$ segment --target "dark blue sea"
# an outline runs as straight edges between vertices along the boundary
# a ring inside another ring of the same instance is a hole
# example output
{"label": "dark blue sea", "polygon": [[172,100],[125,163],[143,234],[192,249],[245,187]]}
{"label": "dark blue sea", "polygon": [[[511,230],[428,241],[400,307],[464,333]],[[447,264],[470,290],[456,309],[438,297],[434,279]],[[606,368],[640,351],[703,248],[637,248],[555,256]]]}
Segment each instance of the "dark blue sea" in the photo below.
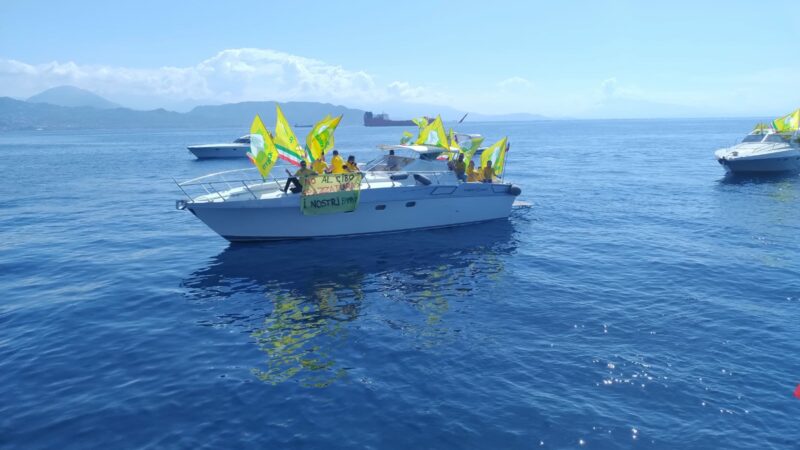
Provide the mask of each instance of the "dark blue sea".
{"label": "dark blue sea", "polygon": [[[0,449],[269,449],[273,448],[524,449],[536,448],[783,449],[800,448],[800,400],[792,395],[800,380],[800,176],[726,179],[712,152],[747,133],[756,120],[646,120],[463,124],[461,131],[482,133],[491,141],[507,135],[512,143],[507,173],[533,207],[515,210],[509,220],[460,228],[348,239],[230,245],[189,213],[173,207],[182,194],[172,181],[249,165],[249,161],[195,161],[185,145],[233,140],[247,129],[4,132],[0,142]],[[363,161],[378,154],[375,145],[399,140],[401,128],[341,127],[337,132],[337,148]]]}

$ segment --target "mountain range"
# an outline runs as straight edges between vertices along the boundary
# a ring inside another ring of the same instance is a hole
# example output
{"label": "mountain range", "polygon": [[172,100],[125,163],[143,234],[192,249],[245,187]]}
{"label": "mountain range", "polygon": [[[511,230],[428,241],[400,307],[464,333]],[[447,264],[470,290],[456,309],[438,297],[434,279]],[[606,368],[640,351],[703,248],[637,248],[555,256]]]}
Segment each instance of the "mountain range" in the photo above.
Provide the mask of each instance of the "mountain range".
{"label": "mountain range", "polygon": [[[42,92],[25,100],[21,100],[0,96],[0,130],[37,129],[102,129],[125,128],[187,128],[246,127],[255,115],[259,114],[265,123],[275,122],[275,101],[245,102],[219,105],[197,106],[188,112],[182,113],[160,109],[143,111],[123,107],[89,91],[70,86],[60,86]],[[343,115],[342,125],[363,125],[364,110],[326,103],[310,102],[280,102],[281,108],[292,125],[311,125],[326,115]],[[417,105],[413,116],[441,114],[445,120],[458,120],[464,113],[451,108],[432,105]],[[516,120],[537,120],[545,117],[531,114],[520,114],[493,116],[470,114],[469,121]]]}

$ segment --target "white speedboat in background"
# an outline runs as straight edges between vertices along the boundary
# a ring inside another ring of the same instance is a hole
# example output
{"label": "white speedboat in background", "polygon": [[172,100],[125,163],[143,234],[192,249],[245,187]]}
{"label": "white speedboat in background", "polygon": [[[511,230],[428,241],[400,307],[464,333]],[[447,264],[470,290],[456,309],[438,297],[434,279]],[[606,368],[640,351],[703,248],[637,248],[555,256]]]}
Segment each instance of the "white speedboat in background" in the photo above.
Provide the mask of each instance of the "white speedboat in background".
{"label": "white speedboat in background", "polygon": [[214,144],[196,145],[188,146],[187,149],[199,159],[230,158],[244,158],[250,148],[250,134],[240,137],[231,143]]}
{"label": "white speedboat in background", "polygon": [[745,137],[742,142],[730,147],[717,150],[715,156],[718,162],[730,173],[775,173],[800,171],[800,146],[795,135],[783,135],[770,130],[757,129]]}
{"label": "white speedboat in background", "polygon": [[[461,183],[447,166],[447,161],[436,159],[445,152],[438,147],[395,145],[380,147],[385,150],[394,150],[397,154],[384,156],[364,165],[358,204],[355,211],[320,215],[305,215],[301,210],[301,194],[283,193],[283,180],[262,181],[255,169],[221,172],[177,184],[189,199],[177,201],[176,208],[190,211],[214,231],[230,241],[280,240],[348,236],[445,227],[503,219],[509,216],[515,199],[521,192],[520,188],[504,182],[486,183]],[[191,196],[190,190],[197,190],[201,195]]]}

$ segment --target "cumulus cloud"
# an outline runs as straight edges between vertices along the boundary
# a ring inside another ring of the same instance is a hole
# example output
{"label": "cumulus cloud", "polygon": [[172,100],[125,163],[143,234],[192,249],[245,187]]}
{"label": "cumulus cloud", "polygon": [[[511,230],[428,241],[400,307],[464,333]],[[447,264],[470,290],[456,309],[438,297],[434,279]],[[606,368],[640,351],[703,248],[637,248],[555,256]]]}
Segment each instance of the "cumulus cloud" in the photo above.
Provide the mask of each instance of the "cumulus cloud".
{"label": "cumulus cloud", "polygon": [[346,69],[338,65],[273,50],[245,48],[225,50],[193,66],[185,67],[134,68],[99,65],[83,65],[72,62],[53,62],[42,64],[30,64],[20,61],[0,59],[0,95],[26,97],[48,88],[60,85],[71,85],[90,90],[117,100],[131,97],[156,98],[170,102],[197,100],[216,102],[233,102],[253,100],[305,100],[343,102],[358,104],[373,103],[377,101],[435,102],[445,100],[444,95],[422,86],[415,86],[403,81],[394,81],[381,86],[370,73]]}
{"label": "cumulus cloud", "polygon": [[533,83],[525,78],[518,76],[513,76],[497,83],[497,86],[502,89],[506,90],[525,89],[529,89],[533,87]]}

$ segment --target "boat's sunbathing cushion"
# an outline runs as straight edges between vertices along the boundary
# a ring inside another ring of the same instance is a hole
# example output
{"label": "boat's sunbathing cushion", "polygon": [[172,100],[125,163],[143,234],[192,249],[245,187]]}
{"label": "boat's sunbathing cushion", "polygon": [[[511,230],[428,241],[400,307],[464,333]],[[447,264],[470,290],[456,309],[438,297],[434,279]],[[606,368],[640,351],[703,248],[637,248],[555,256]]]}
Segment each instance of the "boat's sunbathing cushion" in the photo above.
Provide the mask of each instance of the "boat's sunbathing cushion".
{"label": "boat's sunbathing cushion", "polygon": [[426,186],[431,184],[431,180],[424,176],[419,174],[414,174],[413,176],[416,181],[421,184]]}

